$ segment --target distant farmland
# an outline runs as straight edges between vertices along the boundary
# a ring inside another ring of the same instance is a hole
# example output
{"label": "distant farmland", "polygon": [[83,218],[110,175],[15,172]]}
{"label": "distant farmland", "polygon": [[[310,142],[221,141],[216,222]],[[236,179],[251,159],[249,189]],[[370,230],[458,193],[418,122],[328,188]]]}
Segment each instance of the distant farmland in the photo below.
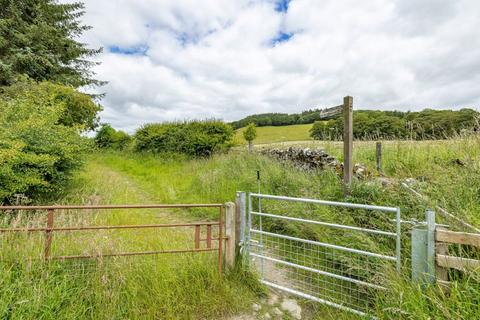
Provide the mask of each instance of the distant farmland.
{"label": "distant farmland", "polygon": [[[260,144],[280,142],[291,141],[299,141],[312,140],[309,131],[314,124],[302,124],[300,125],[278,126],[271,126],[257,127],[257,131],[258,137],[254,140],[254,144]],[[236,131],[235,142],[239,144],[247,144],[243,136],[243,130],[246,128],[241,128]]]}

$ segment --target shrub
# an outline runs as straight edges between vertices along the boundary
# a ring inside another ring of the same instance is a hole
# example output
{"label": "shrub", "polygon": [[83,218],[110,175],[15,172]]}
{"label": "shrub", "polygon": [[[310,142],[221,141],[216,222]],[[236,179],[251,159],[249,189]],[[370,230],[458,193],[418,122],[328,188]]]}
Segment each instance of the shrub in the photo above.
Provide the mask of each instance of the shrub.
{"label": "shrub", "polygon": [[123,150],[127,148],[131,143],[132,139],[128,134],[122,131],[118,131],[113,128],[108,124],[103,124],[99,130],[98,130],[96,135],[94,139],[96,145],[101,148],[110,148],[118,150]]}
{"label": "shrub", "polygon": [[186,154],[190,156],[203,157],[212,155],[215,152],[226,150],[232,146],[233,129],[228,125],[220,121],[212,120],[207,121],[198,121],[171,123],[155,124],[148,124],[139,129],[135,134],[135,147],[136,151],[142,151],[158,153],[163,152],[170,152]]}
{"label": "shrub", "polygon": [[86,138],[82,138],[79,133],[84,128],[82,125],[66,126],[61,121],[68,104],[57,98],[55,89],[59,87],[55,86],[30,84],[17,91],[13,97],[0,97],[0,201],[8,201],[15,193],[23,193],[32,198],[36,198],[61,189],[70,176],[71,171],[81,165],[81,159],[79,155],[86,145]]}
{"label": "shrub", "polygon": [[[98,124],[98,112],[102,110],[101,106],[94,101],[91,96],[84,93],[79,92],[73,88],[49,82],[43,82],[36,84],[35,82],[27,80],[22,80],[9,87],[2,87],[0,93],[4,100],[21,98],[27,91],[30,97],[42,97],[51,96],[48,103],[53,104],[63,105],[61,113],[56,121],[60,124],[67,126],[76,126],[79,130],[84,131],[92,130],[96,128]],[[45,103],[46,99],[40,102]]]}
{"label": "shrub", "polygon": [[250,143],[257,137],[256,127],[254,123],[252,123],[248,125],[246,129],[243,133],[244,139]]}

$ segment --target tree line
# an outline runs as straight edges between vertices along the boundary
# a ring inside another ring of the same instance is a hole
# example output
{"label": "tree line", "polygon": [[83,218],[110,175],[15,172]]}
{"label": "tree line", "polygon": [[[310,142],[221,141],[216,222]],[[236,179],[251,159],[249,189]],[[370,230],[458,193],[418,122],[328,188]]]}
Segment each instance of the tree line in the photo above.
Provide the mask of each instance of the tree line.
{"label": "tree line", "polygon": [[[416,140],[433,139],[444,139],[452,137],[466,131],[477,131],[479,127],[480,114],[474,110],[470,109],[462,109],[457,111],[449,110],[440,110],[426,109],[419,112],[383,111],[360,110],[353,113],[353,134],[355,139],[369,140],[376,139],[412,139]],[[316,121],[310,131],[311,137],[318,140],[342,140],[343,128],[343,117],[339,117],[323,121]]]}
{"label": "tree line", "polygon": [[[479,121],[480,113],[472,109],[465,108],[457,111],[449,110],[439,110],[427,109],[417,112],[362,110],[355,110],[353,114],[354,122],[354,136],[358,139],[375,139],[379,138],[392,139],[403,139],[407,138],[418,139],[442,139],[459,133],[463,130],[477,130]],[[320,109],[311,109],[298,114],[268,113],[252,115],[230,123],[236,129],[253,124],[259,127],[266,126],[282,126],[298,124],[307,124],[314,123],[311,133],[312,138],[324,140],[337,140],[342,139],[343,123],[343,118],[339,116],[324,120],[320,119]]]}
{"label": "tree line", "polygon": [[245,127],[251,123],[255,124],[257,127],[266,126],[282,126],[298,124],[307,124],[312,123],[320,119],[320,109],[310,109],[297,114],[275,113],[268,113],[251,115],[244,118],[240,120],[231,122],[230,125],[235,129]]}

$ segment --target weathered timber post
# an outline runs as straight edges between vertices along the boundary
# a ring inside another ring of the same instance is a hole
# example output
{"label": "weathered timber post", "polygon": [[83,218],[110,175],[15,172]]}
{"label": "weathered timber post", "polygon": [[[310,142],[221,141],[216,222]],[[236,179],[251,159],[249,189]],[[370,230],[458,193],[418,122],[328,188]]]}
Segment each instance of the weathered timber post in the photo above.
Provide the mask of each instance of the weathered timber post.
{"label": "weathered timber post", "polygon": [[236,207],[234,203],[230,202],[225,204],[226,212],[225,216],[226,216],[225,222],[226,234],[227,239],[225,249],[225,264],[227,268],[232,268],[235,264],[237,242],[236,229],[237,221],[236,212]]}
{"label": "weathered timber post", "polygon": [[382,164],[382,143],[380,142],[376,142],[376,162],[377,170],[379,173],[383,173]]}
{"label": "weathered timber post", "polygon": [[352,179],[353,175],[353,98],[350,96],[346,96],[344,99],[343,106],[344,128],[343,138],[344,150],[343,154],[344,156],[344,183],[347,189],[351,186]]}

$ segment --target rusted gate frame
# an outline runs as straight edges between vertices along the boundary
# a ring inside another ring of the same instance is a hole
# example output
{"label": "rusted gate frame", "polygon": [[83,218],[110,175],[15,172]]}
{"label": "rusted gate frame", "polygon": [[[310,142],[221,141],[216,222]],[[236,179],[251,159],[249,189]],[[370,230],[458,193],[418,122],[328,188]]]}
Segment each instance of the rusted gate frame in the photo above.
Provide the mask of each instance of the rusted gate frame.
{"label": "rusted gate frame", "polygon": [[[0,228],[0,233],[13,232],[45,232],[45,239],[44,260],[51,260],[84,259],[102,257],[131,256],[144,255],[163,254],[184,253],[218,251],[218,269],[221,274],[223,263],[223,241],[229,239],[223,235],[225,209],[223,204],[162,204],[157,205],[89,205],[85,206],[75,205],[35,206],[0,206],[0,211],[16,211],[23,210],[27,211],[40,210],[47,210],[47,226],[43,228]],[[50,252],[54,232],[97,230],[130,229],[161,228],[170,228],[172,227],[195,227],[194,232],[195,249],[154,251],[132,252],[122,252],[110,254],[94,255],[82,255],[62,256],[52,257]],[[219,218],[218,222],[205,222],[183,223],[132,225],[105,226],[67,227],[54,228],[54,216],[55,210],[69,210],[74,209],[83,210],[128,209],[159,209],[161,208],[219,208]],[[218,237],[212,237],[212,226],[219,226],[219,231]],[[206,226],[207,232],[206,239],[201,239],[201,226]],[[218,248],[212,248],[212,240],[218,241]],[[207,248],[200,248],[200,242],[205,241]]]}

